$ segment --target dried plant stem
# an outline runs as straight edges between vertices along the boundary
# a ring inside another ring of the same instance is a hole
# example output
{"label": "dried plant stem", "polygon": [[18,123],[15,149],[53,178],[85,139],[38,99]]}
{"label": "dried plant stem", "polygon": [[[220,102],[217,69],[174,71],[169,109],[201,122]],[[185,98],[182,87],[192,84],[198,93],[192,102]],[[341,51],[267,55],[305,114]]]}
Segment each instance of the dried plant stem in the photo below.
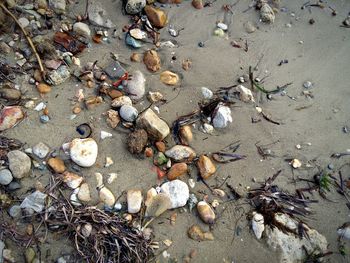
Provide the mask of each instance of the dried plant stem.
{"label": "dried plant stem", "polygon": [[10,16],[20,28],[23,33],[25,36],[36,57],[38,62],[41,74],[44,75],[44,68],[40,57],[30,37],[26,31],[20,24],[16,17],[9,11],[3,3],[0,3],[0,7],[4,10],[4,12]]}

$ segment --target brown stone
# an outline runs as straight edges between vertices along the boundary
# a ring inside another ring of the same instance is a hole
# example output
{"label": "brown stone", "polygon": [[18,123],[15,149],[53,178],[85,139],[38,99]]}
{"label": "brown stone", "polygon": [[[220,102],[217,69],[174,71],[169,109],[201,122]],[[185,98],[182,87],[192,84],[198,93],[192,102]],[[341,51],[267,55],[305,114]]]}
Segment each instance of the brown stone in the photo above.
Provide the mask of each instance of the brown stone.
{"label": "brown stone", "polygon": [[132,53],[131,57],[130,55],[130,60],[134,62],[141,62],[141,58],[140,54],[136,53]]}
{"label": "brown stone", "polygon": [[160,141],[159,141],[155,143],[155,145],[157,149],[159,152],[163,152],[164,153],[166,149],[166,146],[164,142]]}
{"label": "brown stone", "polygon": [[85,99],[85,104],[87,108],[87,109],[91,109],[101,104],[103,100],[102,97],[98,96],[89,96],[89,97]]}
{"label": "brown stone", "polygon": [[121,91],[114,89],[109,89],[107,92],[109,96],[113,99],[123,96],[123,93]]}
{"label": "brown stone", "polygon": [[43,80],[42,75],[40,71],[41,70],[36,69],[34,72],[33,77],[37,82],[42,82]]}
{"label": "brown stone", "polygon": [[200,174],[203,179],[207,179],[211,177],[216,171],[216,167],[215,166],[209,157],[205,156],[206,155],[201,155],[197,163],[197,166],[199,170]]}
{"label": "brown stone", "polygon": [[192,2],[192,6],[196,8],[197,9],[202,9],[203,7],[203,1],[201,0],[193,0]]}
{"label": "brown stone", "polygon": [[50,92],[51,92],[51,86],[48,85],[44,83],[40,83],[37,85],[37,89],[39,93],[46,94]]}
{"label": "brown stone", "polygon": [[148,147],[146,147],[145,152],[144,152],[146,157],[152,157],[153,156],[153,152],[152,148]]}
{"label": "brown stone", "polygon": [[164,84],[171,85],[175,85],[177,84],[179,80],[179,76],[176,74],[170,71],[165,71],[160,74],[160,79]]}
{"label": "brown stone", "polygon": [[186,174],[188,168],[186,163],[177,163],[173,165],[168,172],[167,175],[168,180],[174,180],[179,177],[185,174]]}
{"label": "brown stone", "polygon": [[128,150],[132,153],[141,153],[147,144],[148,138],[147,132],[143,129],[138,129],[140,130],[135,130],[134,132],[130,133],[127,140]]}
{"label": "brown stone", "polygon": [[61,158],[56,157],[54,158],[50,158],[47,163],[50,167],[51,168],[57,173],[63,173],[66,169],[66,168],[64,164],[63,160],[59,159]]}
{"label": "brown stone", "polygon": [[193,136],[191,128],[191,126],[187,125],[183,126],[182,126],[179,131],[180,138],[183,145],[189,145],[189,143],[193,140]]}
{"label": "brown stone", "polygon": [[111,109],[106,112],[107,119],[106,120],[107,124],[112,128],[116,128],[120,121],[119,113],[116,111]]}
{"label": "brown stone", "polygon": [[160,70],[161,66],[161,62],[157,52],[154,50],[149,50],[145,52],[144,56],[143,61],[147,68],[149,70],[153,72]]}
{"label": "brown stone", "polygon": [[198,241],[210,240],[214,240],[214,236],[209,232],[205,232],[197,225],[193,225],[189,228],[188,232],[188,236],[192,239]]}
{"label": "brown stone", "polygon": [[75,106],[72,110],[73,113],[75,114],[79,114],[81,111],[81,107],[79,106]]}
{"label": "brown stone", "polygon": [[162,28],[166,25],[167,21],[167,17],[164,11],[160,9],[155,8],[151,6],[147,5],[144,9],[145,12],[149,20],[152,25],[158,28]]}

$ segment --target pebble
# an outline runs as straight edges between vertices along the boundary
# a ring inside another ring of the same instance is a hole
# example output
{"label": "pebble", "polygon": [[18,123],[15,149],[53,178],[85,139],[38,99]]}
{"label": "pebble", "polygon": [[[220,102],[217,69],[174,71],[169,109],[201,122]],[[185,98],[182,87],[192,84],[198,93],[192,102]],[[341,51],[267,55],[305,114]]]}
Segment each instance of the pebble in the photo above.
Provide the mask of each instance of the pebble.
{"label": "pebble", "polygon": [[252,224],[252,228],[255,235],[257,239],[261,239],[262,235],[263,232],[265,228],[264,223],[264,218],[262,214],[255,212],[253,212]]}
{"label": "pebble", "polygon": [[49,152],[50,150],[50,149],[47,145],[42,142],[39,142],[39,143],[35,145],[32,149],[33,150],[33,154],[40,158],[41,159],[45,158]]}
{"label": "pebble", "polygon": [[88,237],[90,236],[93,228],[91,224],[89,223],[85,223],[87,224],[84,224],[81,230],[82,235],[87,238]]}
{"label": "pebble", "polygon": [[83,167],[91,167],[96,161],[97,156],[98,152],[98,146],[95,140],[91,138],[82,139],[76,138],[70,144],[70,156],[73,162]]}
{"label": "pebble", "polygon": [[216,217],[214,212],[208,203],[204,201],[201,201],[197,203],[197,210],[199,214],[200,217],[204,223],[209,224],[213,224],[215,220]]}
{"label": "pebble", "polygon": [[21,188],[21,186],[18,182],[14,181],[13,181],[7,186],[8,190],[13,191],[17,190]]}
{"label": "pebble", "polygon": [[31,209],[38,213],[40,213],[45,207],[45,206],[47,195],[37,190],[31,194],[25,197],[20,206],[23,209]]}
{"label": "pebble", "polygon": [[167,182],[162,185],[160,189],[161,192],[169,196],[171,203],[171,207],[172,209],[185,206],[189,197],[189,189],[186,183],[182,181],[178,180],[172,180],[174,181]]}
{"label": "pebble", "polygon": [[140,211],[142,202],[143,200],[142,194],[140,190],[139,190],[132,189],[127,191],[127,195],[128,213],[132,214],[137,213]]}
{"label": "pebble", "polygon": [[217,23],[217,27],[225,31],[229,28],[228,27],[226,24],[219,22],[221,23]]}
{"label": "pebble", "polygon": [[40,118],[40,122],[44,124],[48,123],[50,120],[49,116],[47,115],[41,115]]}
{"label": "pebble", "polygon": [[12,51],[11,47],[7,44],[5,42],[1,41],[0,44],[0,51],[4,53],[4,54],[8,54]]}
{"label": "pebble", "polygon": [[81,184],[84,178],[76,174],[71,172],[66,171],[63,173],[62,180],[66,185],[72,189],[74,189],[78,188]]}
{"label": "pebble", "polygon": [[50,92],[51,92],[51,86],[48,85],[44,83],[40,83],[37,85],[37,89],[39,93],[46,94]]}
{"label": "pebble", "polygon": [[157,72],[161,67],[161,62],[160,58],[158,54],[155,50],[149,50],[145,52],[143,59],[143,61],[147,68],[149,70],[152,72]]}
{"label": "pebble", "polygon": [[125,41],[126,44],[134,48],[138,48],[142,47],[142,45],[141,41],[139,41],[134,38],[129,34],[126,34]]}
{"label": "pebble", "polygon": [[205,133],[208,134],[212,134],[214,131],[214,127],[211,125],[207,123],[205,123],[201,126],[201,130]]}
{"label": "pebble", "polygon": [[3,169],[1,170],[0,171],[0,184],[3,185],[8,185],[12,182],[13,178],[11,171],[7,169]]}
{"label": "pebble", "polygon": [[247,88],[242,85],[237,85],[239,86],[235,89],[239,92],[240,100],[244,102],[255,102],[254,99],[253,95],[250,89]]}
{"label": "pebble", "polygon": [[203,1],[201,0],[192,0],[192,6],[197,9],[201,9],[205,6],[203,6]]}
{"label": "pebble", "polygon": [[297,159],[293,159],[291,162],[292,167],[295,169],[300,168],[302,165],[301,161]]}
{"label": "pebble", "polygon": [[109,138],[113,136],[112,133],[107,132],[105,131],[101,131],[100,134],[100,138],[103,140],[107,138]]}
{"label": "pebble", "polygon": [[165,71],[160,74],[160,78],[161,82],[162,82],[167,85],[172,85],[170,86],[176,85],[179,81],[179,76],[177,74],[170,71]]}
{"label": "pebble", "polygon": [[170,158],[177,162],[190,162],[196,157],[196,153],[195,152],[191,147],[180,145],[175,145],[170,149],[165,152],[165,155]]}
{"label": "pebble", "polygon": [[166,14],[163,10],[156,8],[153,7],[149,5],[147,5],[144,9],[145,14],[146,12],[147,17],[152,25],[158,28],[162,28],[165,26],[167,22],[167,18]]}
{"label": "pebble", "polygon": [[128,0],[125,6],[125,10],[128,14],[133,15],[140,13],[142,10],[146,5],[146,0]]}
{"label": "pebble", "polygon": [[139,100],[144,96],[145,92],[145,84],[146,80],[142,72],[137,70],[138,71],[133,72],[132,76],[133,76],[131,80],[129,80],[126,89],[126,93],[127,91],[130,95],[129,96],[130,98],[135,100]]}
{"label": "pebble", "polygon": [[94,25],[103,27],[110,28],[115,27],[115,24],[108,18],[109,16],[105,9],[103,7],[100,1],[90,1],[88,7],[88,14],[89,22]]}
{"label": "pebble", "polygon": [[114,99],[113,100],[111,104],[112,107],[119,108],[123,106],[123,105],[127,105],[132,106],[132,99],[131,101],[130,97],[126,96],[122,96]]}
{"label": "pebble", "polygon": [[171,167],[167,173],[167,177],[169,181],[170,181],[174,180],[183,175],[187,173],[188,167],[186,163],[176,163]]}
{"label": "pebble", "polygon": [[9,210],[9,214],[12,218],[16,218],[20,216],[21,214],[21,207],[18,205],[13,205]]}
{"label": "pebble", "polygon": [[137,126],[146,130],[150,137],[151,137],[157,141],[161,141],[162,140],[168,136],[170,132],[170,129],[168,125],[164,120],[160,119],[156,113],[151,109],[147,109],[140,115],[136,122]]}
{"label": "pebble", "polygon": [[313,87],[313,85],[311,81],[306,81],[303,83],[303,87],[307,89],[309,89]]}
{"label": "pebble", "polygon": [[91,36],[91,32],[89,26],[87,24],[80,22],[78,22],[73,25],[73,31],[77,34],[87,38]]}
{"label": "pebble", "polygon": [[137,129],[129,134],[127,139],[127,143],[128,149],[130,152],[130,153],[137,154],[141,153],[146,145],[148,141],[148,137],[147,132],[143,129]]}
{"label": "pebble", "polygon": [[89,185],[86,183],[82,183],[79,188],[79,190],[77,194],[78,199],[82,202],[87,202],[91,201],[91,197]]}
{"label": "pebble", "polygon": [[262,21],[268,23],[273,23],[275,19],[275,15],[273,9],[266,3],[264,3],[261,8],[260,11],[260,16]]}
{"label": "pebble", "polygon": [[201,226],[196,225],[192,225],[189,229],[187,233],[190,238],[196,241],[214,240],[214,237],[212,233],[210,232],[205,232],[199,227]]}
{"label": "pebble", "polygon": [[158,102],[159,101],[163,99],[163,95],[159,92],[155,92],[149,91],[148,96],[147,94],[147,99],[152,103]]}
{"label": "pebble", "polygon": [[21,151],[17,150],[13,150],[15,151],[10,151],[7,156],[9,163],[9,168],[11,171],[14,178],[19,179],[23,178],[24,176],[28,175],[31,169],[31,160],[26,154]]}
{"label": "pebble", "polygon": [[36,111],[41,111],[45,109],[46,108],[46,104],[44,102],[40,102],[34,109]]}
{"label": "pebble", "polygon": [[232,122],[232,119],[230,107],[224,106],[220,103],[217,107],[215,111],[215,114],[212,122],[214,127],[217,128],[224,128],[228,126],[228,124]]}
{"label": "pebble", "polygon": [[216,171],[216,168],[214,164],[209,157],[205,156],[206,155],[201,155],[198,160],[197,165],[200,174],[202,178],[206,180],[207,179],[211,177]]}
{"label": "pebble", "polygon": [[28,19],[24,17],[22,17],[18,19],[19,24],[24,28],[26,28],[30,23]]}
{"label": "pebble", "polygon": [[132,106],[128,105],[123,105],[119,110],[119,114],[122,119],[129,122],[132,122],[136,120],[138,116],[138,112],[137,109]]}
{"label": "pebble", "polygon": [[57,157],[53,158],[50,158],[47,163],[50,167],[51,168],[53,169],[55,173],[63,173],[66,169],[65,165],[62,159],[61,159]]}
{"label": "pebble", "polygon": [[224,37],[225,35],[224,29],[223,31],[221,28],[218,28],[214,30],[214,35],[220,37]]}
{"label": "pebble", "polygon": [[113,194],[103,183],[103,178],[102,174],[98,173],[95,173],[97,184],[97,188],[99,192],[99,197],[100,201],[104,203],[105,205],[109,207],[113,207],[115,203],[115,198]]}
{"label": "pebble", "polygon": [[213,92],[209,89],[205,87],[202,87],[201,90],[201,92],[204,98],[209,100],[210,99],[213,97]]}
{"label": "pebble", "polygon": [[244,23],[244,28],[246,32],[250,34],[256,31],[256,28],[252,22],[248,21]]}
{"label": "pebble", "polygon": [[6,106],[1,110],[0,117],[0,131],[4,131],[13,127],[19,123],[25,116],[25,114],[21,106]]}
{"label": "pebble", "polygon": [[189,144],[193,139],[193,135],[192,130],[190,125],[184,125],[186,126],[182,126],[179,130],[179,135],[181,142],[181,144],[185,145],[189,145]]}
{"label": "pebble", "polygon": [[63,14],[65,12],[66,6],[66,1],[64,0],[49,0],[49,3],[50,5],[57,14]]}

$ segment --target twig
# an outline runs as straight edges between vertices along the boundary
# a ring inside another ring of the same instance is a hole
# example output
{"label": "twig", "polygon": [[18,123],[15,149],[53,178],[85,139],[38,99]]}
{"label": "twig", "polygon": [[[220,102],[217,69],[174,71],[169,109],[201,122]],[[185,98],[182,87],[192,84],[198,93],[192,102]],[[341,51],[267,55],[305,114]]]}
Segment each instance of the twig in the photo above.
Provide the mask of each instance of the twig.
{"label": "twig", "polygon": [[6,7],[3,3],[0,3],[0,7],[4,10],[4,12],[10,16],[20,28],[23,33],[25,36],[36,57],[39,65],[40,71],[43,77],[45,71],[40,57],[30,37],[26,31],[21,25],[17,19]]}

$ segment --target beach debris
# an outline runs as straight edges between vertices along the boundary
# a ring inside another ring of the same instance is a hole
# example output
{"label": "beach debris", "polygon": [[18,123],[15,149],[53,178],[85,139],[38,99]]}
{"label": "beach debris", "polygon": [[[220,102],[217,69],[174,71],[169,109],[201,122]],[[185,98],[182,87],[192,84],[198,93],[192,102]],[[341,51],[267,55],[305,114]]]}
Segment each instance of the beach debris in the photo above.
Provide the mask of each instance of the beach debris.
{"label": "beach debris", "polygon": [[187,71],[192,68],[192,61],[188,58],[182,61],[182,68],[186,71]]}
{"label": "beach debris", "polygon": [[198,160],[197,162],[197,166],[201,177],[205,180],[210,178],[216,172],[216,168],[214,164],[209,157],[208,157],[204,155],[200,155]]}
{"label": "beach debris", "polygon": [[130,122],[132,122],[136,120],[138,116],[138,112],[137,109],[132,106],[128,105],[123,105],[119,110],[119,116],[124,120]]}
{"label": "beach debris", "polygon": [[186,183],[177,179],[172,181],[162,184],[160,189],[161,193],[163,193],[169,196],[171,203],[171,209],[172,209],[185,206],[189,197],[189,189]]}
{"label": "beach debris", "polygon": [[125,6],[125,10],[128,14],[133,15],[140,13],[142,10],[146,5],[146,0],[128,0]]}
{"label": "beach debris", "polygon": [[171,167],[167,173],[167,177],[170,181],[174,180],[183,175],[187,173],[188,167],[186,163],[176,163]]}
{"label": "beach debris", "polygon": [[251,220],[251,222],[253,231],[257,239],[261,239],[263,233],[265,229],[264,220],[264,216],[259,213],[253,212],[252,222]]}
{"label": "beach debris", "polygon": [[273,10],[268,3],[263,3],[260,10],[260,16],[262,21],[268,23],[274,23],[275,18],[275,14]]}
{"label": "beach debris", "polygon": [[69,188],[74,189],[78,188],[81,184],[83,181],[83,177],[80,176],[74,173],[67,171],[65,171],[62,176],[62,180]]}
{"label": "beach debris", "polygon": [[165,150],[165,155],[170,158],[177,162],[190,162],[196,157],[196,153],[195,152],[191,147],[187,146],[179,145],[175,145],[170,149],[166,151]]}
{"label": "beach debris", "polygon": [[189,229],[187,233],[190,238],[196,241],[204,241],[208,240],[210,241],[214,240],[214,237],[212,233],[210,232],[204,232],[202,228],[200,226],[196,225],[192,225]]}
{"label": "beach debris", "polygon": [[137,70],[132,74],[132,79],[128,81],[126,89],[125,89],[131,99],[135,100],[139,100],[140,99],[144,96],[145,92],[145,82],[146,80],[142,72]]}
{"label": "beach debris", "polygon": [[164,84],[173,86],[177,84],[179,81],[179,76],[177,74],[170,71],[165,71],[160,74],[160,79]]}
{"label": "beach debris", "polygon": [[107,156],[106,158],[104,167],[107,168],[114,164],[114,162],[111,157],[109,157]]}
{"label": "beach debris", "polygon": [[24,209],[30,209],[38,213],[42,212],[45,207],[45,206],[47,195],[37,190],[31,194],[25,197],[25,198],[20,205],[21,208]]}
{"label": "beach debris", "polygon": [[168,125],[164,120],[160,119],[156,113],[151,109],[150,108],[146,110],[138,117],[138,118],[136,122],[137,126],[146,130],[149,136],[157,141],[161,141],[162,140],[168,136],[170,132],[170,129]]}
{"label": "beach debris", "polygon": [[230,109],[228,106],[225,106],[221,103],[219,103],[215,109],[213,118],[212,123],[215,128],[224,128],[228,126],[228,124],[232,122],[231,110]]}
{"label": "beach debris", "polygon": [[128,33],[127,33],[125,37],[125,43],[130,46],[134,48],[138,48],[142,47],[142,42],[134,38]]}
{"label": "beach debris", "polygon": [[7,156],[9,165],[9,168],[12,173],[13,177],[17,179],[20,179],[28,175],[31,169],[31,159],[24,152],[17,150],[12,151],[8,152]]}
{"label": "beach debris", "polygon": [[137,129],[129,134],[127,140],[127,144],[129,152],[134,154],[138,154],[142,152],[146,145],[148,141],[148,137],[147,132],[143,129]]}
{"label": "beach debris", "polygon": [[93,229],[92,225],[89,223],[87,223],[83,225],[81,229],[81,233],[84,237],[88,238],[90,236]]}
{"label": "beach debris", "polygon": [[54,70],[48,73],[47,80],[46,80],[49,84],[57,86],[65,82],[70,76],[71,75],[69,70],[67,66],[63,65],[56,70]]}
{"label": "beach debris", "polygon": [[100,138],[103,140],[107,138],[111,138],[113,135],[114,134],[105,131],[101,131],[100,134]]}
{"label": "beach debris", "polygon": [[23,120],[25,116],[25,112],[23,110],[21,106],[6,106],[1,110],[0,115],[0,131],[4,131],[14,127],[15,126],[21,121]]}
{"label": "beach debris", "polygon": [[77,194],[78,200],[84,203],[90,202],[91,201],[91,197],[89,185],[86,183],[82,183],[79,188],[79,190]]}
{"label": "beach debris", "polygon": [[127,199],[128,209],[128,213],[133,214],[138,213],[140,210],[143,199],[142,195],[141,190],[136,189],[132,189],[127,191]]}
{"label": "beach debris", "polygon": [[90,167],[94,165],[96,161],[98,152],[98,148],[97,144],[95,140],[91,138],[82,139],[78,138],[74,139],[73,139],[69,146],[70,150],[70,156],[73,162],[74,162],[80,166],[85,167]]}
{"label": "beach debris", "polygon": [[97,183],[96,188],[98,191],[100,201],[109,207],[113,207],[116,201],[114,196],[112,192],[104,185],[103,181],[103,177],[101,173],[95,173],[95,175]]}
{"label": "beach debris", "polygon": [[134,53],[136,52],[132,53],[131,57],[130,55],[130,60],[134,62],[141,62],[142,60],[142,59],[139,53]]}
{"label": "beach debris", "polygon": [[66,169],[65,165],[63,161],[63,160],[58,157],[53,157],[55,158],[49,158],[48,162],[47,163],[50,168],[56,173],[63,173]]}
{"label": "beach debris", "polygon": [[199,214],[200,217],[204,223],[208,224],[212,224],[215,222],[215,218],[216,218],[215,214],[213,210],[208,203],[204,201],[201,201],[197,203],[197,210]]}
{"label": "beach debris", "polygon": [[112,128],[113,128],[113,129],[117,127],[120,121],[119,113],[116,111],[111,109],[109,110],[105,113],[105,114],[107,118],[106,119],[107,124]]}
{"label": "beach debris", "polygon": [[167,17],[164,11],[160,9],[147,5],[146,7],[145,5],[144,11],[146,14],[148,19],[152,25],[158,28],[162,28],[166,25],[167,21]]}
{"label": "beach debris", "polygon": [[160,70],[161,66],[161,62],[160,58],[155,50],[149,50],[145,52],[143,59],[143,61],[149,71],[150,70],[151,72],[155,72],[159,70]]}
{"label": "beach debris", "polygon": [[223,31],[221,28],[218,28],[214,30],[214,35],[220,37],[224,37],[225,35],[224,29]]}
{"label": "beach debris", "polygon": [[1,170],[0,171],[0,184],[3,185],[8,185],[12,182],[13,178],[11,171],[7,169],[3,169]]}
{"label": "beach debris", "polygon": [[306,81],[303,83],[303,87],[306,89],[310,89],[314,86],[313,85],[311,81]]}

